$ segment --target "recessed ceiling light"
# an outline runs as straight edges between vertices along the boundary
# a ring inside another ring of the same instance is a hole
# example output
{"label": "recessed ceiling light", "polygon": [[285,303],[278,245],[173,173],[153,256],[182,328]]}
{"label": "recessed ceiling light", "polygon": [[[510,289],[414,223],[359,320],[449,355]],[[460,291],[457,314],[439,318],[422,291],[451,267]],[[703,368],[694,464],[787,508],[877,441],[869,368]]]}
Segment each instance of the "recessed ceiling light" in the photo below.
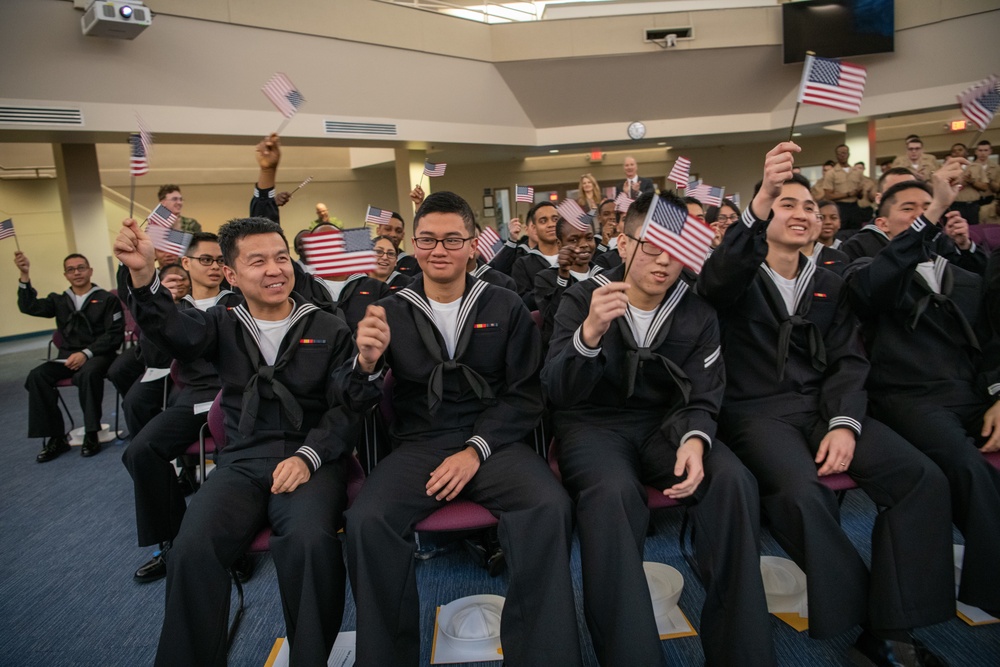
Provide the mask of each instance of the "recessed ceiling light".
{"label": "recessed ceiling light", "polygon": [[791,135],[794,137],[798,137],[802,136],[802,133],[800,132],[796,132]]}
{"label": "recessed ceiling light", "polygon": [[666,146],[666,142],[658,142],[657,146]]}
{"label": "recessed ceiling light", "polygon": [[559,149],[550,149],[549,152],[550,154],[554,154],[559,153]]}

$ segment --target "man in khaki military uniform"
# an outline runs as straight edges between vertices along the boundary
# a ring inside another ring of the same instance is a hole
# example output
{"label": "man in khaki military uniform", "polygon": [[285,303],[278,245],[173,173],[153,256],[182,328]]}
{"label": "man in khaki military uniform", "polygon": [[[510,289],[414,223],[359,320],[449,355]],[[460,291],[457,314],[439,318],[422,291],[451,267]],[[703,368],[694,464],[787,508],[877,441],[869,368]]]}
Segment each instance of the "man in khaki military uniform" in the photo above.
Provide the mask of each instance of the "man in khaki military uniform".
{"label": "man in khaki military uniform", "polygon": [[938,168],[938,163],[936,157],[924,153],[922,140],[917,135],[910,135],[906,140],[906,155],[897,157],[892,164],[893,167],[904,167],[909,168],[921,177],[925,181],[929,180],[931,176]]}
{"label": "man in khaki military uniform", "polygon": [[862,188],[861,179],[863,175],[852,168],[849,162],[850,150],[844,143],[835,148],[836,164],[824,175],[821,186],[824,192],[823,199],[835,202],[840,212],[842,229],[849,230],[857,230],[868,220],[862,221],[858,200]]}
{"label": "man in khaki military uniform", "polygon": [[990,203],[1000,189],[1000,167],[989,162],[989,157],[992,152],[992,147],[989,141],[984,140],[979,142],[975,148],[975,160],[969,164],[963,175],[963,188],[958,194],[953,208],[961,212],[970,225],[979,224],[981,217],[981,208]]}

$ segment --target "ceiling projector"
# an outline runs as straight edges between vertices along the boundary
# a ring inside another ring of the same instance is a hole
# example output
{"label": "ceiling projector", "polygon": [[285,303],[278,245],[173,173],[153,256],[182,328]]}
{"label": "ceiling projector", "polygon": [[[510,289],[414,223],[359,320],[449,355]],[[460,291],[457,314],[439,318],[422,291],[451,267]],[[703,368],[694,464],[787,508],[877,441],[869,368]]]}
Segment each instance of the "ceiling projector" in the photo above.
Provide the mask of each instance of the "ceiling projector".
{"label": "ceiling projector", "polygon": [[98,37],[132,40],[147,28],[151,23],[151,11],[140,2],[124,2],[112,0],[93,0],[86,9],[81,21],[83,35]]}

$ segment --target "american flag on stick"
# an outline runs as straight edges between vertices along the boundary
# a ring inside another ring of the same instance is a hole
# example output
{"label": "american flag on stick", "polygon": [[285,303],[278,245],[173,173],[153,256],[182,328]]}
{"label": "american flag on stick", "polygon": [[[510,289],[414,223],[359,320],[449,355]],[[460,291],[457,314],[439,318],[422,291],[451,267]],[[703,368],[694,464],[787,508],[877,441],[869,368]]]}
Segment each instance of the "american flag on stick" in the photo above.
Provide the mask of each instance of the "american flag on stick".
{"label": "american flag on stick", "polygon": [[735,206],[736,210],[739,211],[740,203],[740,195],[737,191],[728,195],[726,199],[730,200]]}
{"label": "american flag on stick", "polygon": [[149,167],[146,147],[141,138],[140,133],[132,133],[129,138],[130,146],[130,175],[134,177],[144,175],[148,173]]}
{"label": "american flag on stick", "polygon": [[367,224],[375,226],[387,224],[391,221],[392,215],[392,211],[376,208],[369,205],[367,208],[365,219]]}
{"label": "american flag on stick", "polygon": [[262,91],[285,118],[291,118],[298,110],[300,106],[304,103],[305,99],[286,75],[282,73],[277,73],[263,86]]}
{"label": "american flag on stick", "polygon": [[698,180],[697,182],[689,184],[685,194],[698,200],[706,205],[720,206],[724,197],[724,187],[717,187],[708,185]]}
{"label": "american flag on stick", "polygon": [[425,160],[425,163],[423,171],[423,175],[430,177],[439,177],[444,175],[447,165],[446,163],[433,163]]}
{"label": "american flag on stick", "polygon": [[136,119],[139,130],[139,134],[141,142],[147,156],[151,154],[153,142],[153,136],[151,131],[139,114],[136,114]]}
{"label": "american flag on stick", "polygon": [[10,238],[16,236],[12,219],[8,219],[0,223],[0,239],[5,239]]}
{"label": "american flag on stick", "polygon": [[147,218],[148,225],[152,227],[156,226],[172,228],[179,217],[170,211],[160,203]]}
{"label": "american flag on stick", "polygon": [[503,244],[497,233],[490,227],[484,226],[479,236],[478,252],[485,262],[489,262],[496,256]]}
{"label": "american flag on stick", "polygon": [[616,212],[626,213],[634,200],[631,198],[623,191],[616,196],[615,203],[615,208]]}
{"label": "american flag on stick", "polygon": [[963,114],[981,130],[985,130],[991,123],[1000,105],[1000,83],[996,74],[972,86],[961,93],[958,98]]}
{"label": "american flag on stick", "polygon": [[655,197],[645,219],[639,235],[640,240],[651,242],[695,272],[700,272],[715,234],[711,228],[688,214],[687,210],[678,207],[659,197]]}
{"label": "american flag on stick", "polygon": [[515,202],[520,202],[533,204],[534,191],[533,187],[516,185],[515,190]]}
{"label": "american flag on stick", "polygon": [[837,60],[807,55],[797,101],[803,103],[831,108],[855,114],[859,113],[868,71],[862,66]]}
{"label": "american flag on stick", "polygon": [[583,211],[582,207],[575,200],[567,199],[556,206],[560,218],[566,219],[569,224],[580,231],[584,231],[592,229],[593,217]]}
{"label": "american flag on stick", "polygon": [[345,276],[360,272],[364,273],[376,269],[376,256],[374,250],[374,243],[367,228],[344,230],[322,228],[303,237],[303,248],[307,264],[313,269],[315,275],[326,278]]}
{"label": "american flag on stick", "polygon": [[678,157],[673,166],[667,178],[676,184],[678,188],[686,188],[690,177],[690,171],[691,163],[689,159],[684,157]]}
{"label": "american flag on stick", "polygon": [[147,228],[146,232],[155,248],[164,252],[179,256],[183,256],[190,244],[192,238],[192,234],[171,228],[157,225],[152,225]]}

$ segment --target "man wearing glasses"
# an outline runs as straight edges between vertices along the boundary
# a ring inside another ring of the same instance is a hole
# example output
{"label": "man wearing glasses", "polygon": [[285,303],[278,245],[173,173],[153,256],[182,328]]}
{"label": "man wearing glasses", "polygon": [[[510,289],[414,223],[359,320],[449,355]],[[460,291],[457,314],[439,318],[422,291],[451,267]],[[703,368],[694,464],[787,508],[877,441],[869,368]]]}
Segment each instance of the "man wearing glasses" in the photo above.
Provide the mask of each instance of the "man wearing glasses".
{"label": "man wearing glasses", "polygon": [[510,568],[510,582],[500,623],[505,662],[514,665],[580,665],[581,659],[569,566],[572,527],[570,501],[541,458],[523,442],[542,416],[542,398],[538,375],[541,357],[539,333],[518,295],[470,276],[465,269],[477,251],[474,215],[467,202],[451,192],[429,194],[415,214],[413,246],[422,272],[408,287],[368,308],[366,317],[357,325],[357,361],[342,368],[341,389],[353,410],[364,410],[378,403],[382,395],[382,373],[387,366],[394,377],[392,400],[395,418],[390,427],[393,451],[376,465],[351,509],[346,513],[348,566],[357,609],[357,666],[416,666],[420,658],[420,614],[414,562],[414,524],[458,497],[481,503],[499,518],[498,536]]}
{"label": "man wearing glasses", "polygon": [[[198,438],[200,430],[207,420],[208,408],[222,386],[215,367],[204,358],[176,363],[177,383],[171,388],[165,409],[150,420],[132,438],[122,457],[134,483],[136,519],[139,546],[160,545],[152,558],[136,570],[134,578],[137,582],[147,583],[166,577],[166,556],[179,529],[186,508],[183,489],[179,483],[172,461],[183,453]],[[178,302],[178,311],[194,308],[204,312],[218,304],[231,309],[243,300],[230,290],[221,288],[223,281],[223,256],[216,234],[200,232],[195,234],[181,264],[191,277],[191,292]],[[172,358],[146,338],[143,344],[143,359],[148,367],[165,368],[171,366]],[[127,416],[141,406],[134,406],[135,401],[148,400],[148,394],[130,392],[122,407]],[[182,280],[180,276],[172,275],[164,278],[161,284],[173,293]]]}
{"label": "man wearing glasses", "polygon": [[159,203],[169,210],[174,214],[178,216],[178,221],[174,226],[182,231],[192,233],[201,232],[202,228],[199,222],[192,218],[181,216],[184,200],[179,186],[171,184],[161,186],[158,193]]}
{"label": "man wearing glasses", "polygon": [[124,321],[120,302],[115,296],[93,284],[91,280],[93,271],[85,256],[73,253],[64,259],[64,274],[71,287],[61,294],[51,293],[43,299],[39,298],[29,278],[30,261],[21,251],[15,252],[15,264],[19,270],[18,306],[21,312],[32,316],[56,319],[57,330],[61,340],[57,359],[42,364],[29,373],[25,386],[29,393],[29,437],[39,437],[47,439],[35,460],[41,463],[49,461],[69,450],[62,414],[58,406],[57,381],[71,378],[77,387],[84,417],[85,435],[81,453],[85,457],[93,456],[102,449],[97,434],[102,430],[101,419],[105,375],[123,341]]}

